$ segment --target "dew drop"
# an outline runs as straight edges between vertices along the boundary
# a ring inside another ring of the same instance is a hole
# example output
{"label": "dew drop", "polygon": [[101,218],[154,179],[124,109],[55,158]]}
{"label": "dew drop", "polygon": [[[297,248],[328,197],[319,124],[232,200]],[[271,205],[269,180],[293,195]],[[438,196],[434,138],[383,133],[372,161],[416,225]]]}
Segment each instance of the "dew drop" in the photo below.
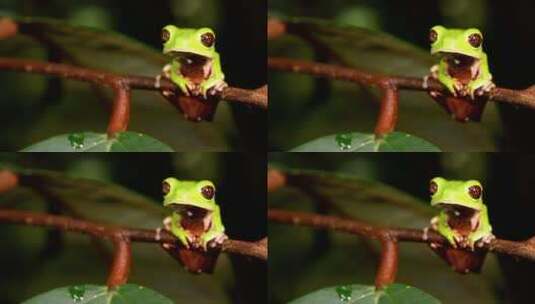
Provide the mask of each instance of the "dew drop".
{"label": "dew drop", "polygon": [[82,133],[73,133],[68,136],[68,139],[72,148],[75,149],[81,149],[84,147],[85,135]]}
{"label": "dew drop", "polygon": [[347,302],[351,300],[352,292],[352,287],[348,285],[346,286],[339,286],[335,289],[337,294],[339,298],[342,302]]}
{"label": "dew drop", "polygon": [[83,301],[86,289],[84,285],[80,285],[76,286],[72,286],[68,288],[71,297],[74,301],[76,303],[82,301]]}
{"label": "dew drop", "polygon": [[337,136],[336,134],[335,140],[338,146],[341,150],[347,150],[352,148],[352,138],[353,138],[351,134],[338,134]]}

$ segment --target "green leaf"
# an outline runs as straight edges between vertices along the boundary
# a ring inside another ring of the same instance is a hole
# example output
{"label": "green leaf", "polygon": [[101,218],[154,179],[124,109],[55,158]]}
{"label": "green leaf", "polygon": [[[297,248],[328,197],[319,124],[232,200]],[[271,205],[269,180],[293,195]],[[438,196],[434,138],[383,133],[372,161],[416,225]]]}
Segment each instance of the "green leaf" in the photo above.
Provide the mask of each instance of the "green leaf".
{"label": "green leaf", "polygon": [[[286,73],[273,73],[270,77],[270,85],[273,92],[270,96],[270,100],[284,100],[270,106],[270,145],[285,150],[293,148],[309,139],[346,130],[368,130],[373,127],[377,112],[377,105],[372,103],[378,92],[369,88],[341,82],[332,82],[329,91],[316,86],[324,82],[313,82],[314,77],[304,77],[300,74]],[[430,67],[437,63],[437,59],[430,55],[427,45],[424,50],[387,33],[342,24],[324,20],[309,18],[287,18],[289,35],[270,41],[270,56],[298,58],[316,60],[313,52],[319,50],[330,59],[330,63],[356,68],[365,71],[389,75],[423,77],[429,74]],[[444,151],[496,151],[495,133],[502,129],[495,103],[488,103],[481,123],[461,124],[451,119],[447,113],[424,92],[405,91],[400,95],[398,129],[411,134],[416,134],[432,142]],[[427,37],[428,28],[421,28],[421,37]],[[296,114],[300,116],[298,128],[296,126]]]}
{"label": "green leaf", "polygon": [[[154,199],[109,181],[81,178],[76,175],[36,169],[18,169],[10,167],[20,176],[21,186],[0,195],[0,208],[15,207],[25,210],[37,212],[46,212],[47,206],[51,205],[61,209],[64,215],[91,221],[119,226],[153,230],[162,226],[162,220],[171,212],[163,207],[159,197]],[[16,270],[16,276],[4,282],[0,291],[5,293],[14,290],[12,296],[14,302],[18,303],[22,300],[70,282],[77,284],[81,282],[102,282],[109,265],[102,255],[110,251],[109,243],[104,239],[97,243],[86,235],[75,233],[64,233],[62,239],[62,244],[56,255],[42,257],[37,264],[33,262],[47,243],[46,229],[21,225],[0,226],[0,238],[26,240],[18,243],[17,247],[2,251],[2,256],[10,257],[14,261],[27,266]],[[182,300],[201,304],[216,303],[226,304],[231,302],[221,283],[216,276],[192,277],[178,262],[167,255],[159,246],[136,243],[132,245],[132,259],[135,263],[135,270],[132,274],[131,281],[156,288],[170,298],[176,301]],[[223,275],[232,275],[227,255],[220,255],[216,271]],[[159,190],[161,186],[161,180],[145,181]],[[43,204],[43,197],[49,198],[48,204]],[[137,174],[133,178],[144,179]],[[78,304],[72,301],[65,303]]]}
{"label": "green leaf", "polygon": [[[437,213],[429,203],[410,194],[376,180],[366,180],[355,175],[309,170],[276,167],[287,176],[287,185],[269,194],[269,207],[317,213],[322,212],[355,219],[382,227],[398,227],[420,229],[429,226],[429,220]],[[375,261],[381,249],[378,243],[364,238],[357,238],[353,235],[330,231],[322,234],[310,228],[298,228],[293,226],[269,223],[270,247],[278,249],[270,251],[270,274],[274,279],[271,287],[274,298],[287,301],[298,297],[322,286],[329,286],[335,282],[372,282],[377,272]],[[431,293],[446,303],[493,303],[495,296],[495,278],[499,276],[499,269],[495,255],[488,255],[482,275],[472,275],[460,276],[451,270],[450,266],[430,251],[425,244],[405,244],[400,245],[398,277],[415,286]],[[387,162],[393,170],[399,170],[396,164]],[[319,161],[328,162],[327,158],[319,157]],[[323,240],[326,234],[329,241]],[[407,303],[420,303],[416,301]]]}
{"label": "green leaf", "polygon": [[[305,199],[309,196],[305,193],[313,193],[330,203],[335,210],[342,211],[346,214],[368,222],[380,225],[393,225],[407,227],[420,228],[428,225],[429,220],[435,213],[429,204],[411,195],[391,186],[375,181],[366,180],[352,175],[311,170],[277,168],[287,176],[288,186],[297,188],[302,190],[299,196],[291,198],[295,200],[300,198]],[[281,198],[274,193],[272,197],[276,200]]]}
{"label": "green leaf", "polygon": [[395,304],[393,303],[404,304],[414,303],[423,304],[441,304],[439,300],[417,288],[402,284],[391,284],[380,290],[376,290],[374,286],[358,285],[353,285],[330,287],[321,289],[290,302],[289,304],[345,304]]}
{"label": "green leaf", "polygon": [[[85,66],[125,74],[131,73],[135,74],[158,75],[162,67],[168,60],[161,52],[135,40],[118,33],[84,26],[75,25],[62,21],[46,18],[23,17],[14,19],[19,25],[20,33],[36,38],[47,46],[61,50],[64,56],[63,60]],[[25,43],[21,40],[12,42],[19,43]]]}
{"label": "green leaf", "polygon": [[389,133],[379,139],[373,134],[359,133],[351,133],[332,135],[319,138],[293,149],[292,152],[440,152],[439,148],[424,140],[406,133],[398,132]]}
{"label": "green leaf", "polygon": [[[65,174],[47,170],[29,169],[17,169],[9,168],[18,174],[21,179],[21,184],[37,189],[41,193],[46,193],[63,205],[68,207],[68,215],[75,215],[84,219],[121,225],[148,228],[158,227],[166,213],[160,202],[155,201],[134,191],[112,183],[84,178],[80,178]],[[40,197],[35,192],[31,192],[32,196]],[[17,200],[17,195],[12,199]],[[9,199],[4,203],[9,204]]]}
{"label": "green leaf", "polygon": [[[60,57],[61,62],[86,67],[123,74],[144,75],[152,78],[160,74],[163,66],[169,62],[169,58],[163,55],[160,49],[153,48],[117,32],[76,25],[60,20],[37,17],[10,17],[19,24],[19,31],[17,35],[4,40],[0,44],[0,55],[8,57],[36,58],[46,61],[46,50],[54,50]],[[214,124],[210,123],[195,124],[184,119],[182,114],[165,102],[160,95],[154,92],[144,92],[137,90],[132,93],[131,121],[135,121],[148,134],[153,134],[177,150],[185,151],[200,150],[222,151],[229,149],[228,132],[231,127],[230,114],[226,103],[220,104]],[[92,129],[86,126],[94,126],[94,115],[100,115],[99,111],[91,111],[89,115],[86,107],[74,106],[67,107],[67,106],[51,108],[38,127],[32,128],[32,138],[50,137],[50,130]],[[29,85],[23,72],[16,76],[9,76],[19,80],[25,89],[18,91],[25,92]],[[63,119],[66,115],[70,117],[77,114],[78,119],[70,121]],[[98,98],[88,95],[83,101]],[[30,78],[32,87],[36,78]],[[65,96],[61,103],[69,102]],[[164,130],[174,130],[169,132]]]}
{"label": "green leaf", "polygon": [[175,302],[151,289],[141,286],[133,284],[128,284],[122,285],[111,291],[108,290],[107,286],[89,285],[76,285],[67,287],[57,288],[34,297],[22,303],[25,304],[98,304],[171,304]]}
{"label": "green leaf", "polygon": [[96,133],[92,132],[82,132],[80,133],[74,133],[59,135],[45,140],[30,146],[22,150],[22,152],[174,152],[171,148],[163,143],[149,136],[140,133],[128,132],[117,133],[116,137],[110,139],[107,134]]}
{"label": "green leaf", "polygon": [[[292,18],[287,21],[291,32],[301,33],[334,56],[345,65],[382,73],[420,76],[429,73],[429,67],[436,62],[428,52],[409,43],[385,33],[353,26],[345,26],[334,22],[309,18]],[[427,30],[423,30],[422,35],[427,35]]]}

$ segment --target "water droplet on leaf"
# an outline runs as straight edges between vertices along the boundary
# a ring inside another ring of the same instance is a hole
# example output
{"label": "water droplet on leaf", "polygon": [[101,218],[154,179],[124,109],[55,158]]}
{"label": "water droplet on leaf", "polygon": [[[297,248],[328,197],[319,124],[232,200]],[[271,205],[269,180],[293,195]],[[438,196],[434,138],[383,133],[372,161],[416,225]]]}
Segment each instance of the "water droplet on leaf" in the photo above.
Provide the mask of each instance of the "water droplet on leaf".
{"label": "water droplet on leaf", "polygon": [[341,150],[346,150],[351,149],[352,145],[352,138],[353,138],[351,134],[338,134],[337,136],[336,134],[335,140],[338,146]]}
{"label": "water droplet on leaf", "polygon": [[72,286],[68,288],[71,297],[74,301],[75,303],[78,302],[83,301],[84,295],[86,290],[85,286],[81,285],[77,285],[79,286]]}
{"label": "water droplet on leaf", "polygon": [[72,148],[76,149],[80,149],[84,147],[85,135],[82,133],[73,133],[68,136],[68,139],[70,143]]}
{"label": "water droplet on leaf", "polygon": [[335,289],[336,291],[338,296],[341,301],[346,302],[351,300],[352,291],[352,287],[350,286],[339,286]]}

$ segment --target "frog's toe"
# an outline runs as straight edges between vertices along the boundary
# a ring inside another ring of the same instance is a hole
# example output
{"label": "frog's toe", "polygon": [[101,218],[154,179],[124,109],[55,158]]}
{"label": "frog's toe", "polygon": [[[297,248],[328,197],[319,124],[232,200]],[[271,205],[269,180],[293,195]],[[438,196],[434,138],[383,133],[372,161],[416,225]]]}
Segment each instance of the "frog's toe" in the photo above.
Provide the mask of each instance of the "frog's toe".
{"label": "frog's toe", "polygon": [[435,243],[431,242],[433,243],[429,243],[429,245],[432,249],[436,249],[441,247],[443,246],[439,243]]}
{"label": "frog's toe", "polygon": [[492,234],[489,234],[481,238],[478,242],[480,245],[480,247],[485,246],[483,245],[489,244],[494,240],[497,238]]}
{"label": "frog's toe", "polygon": [[457,97],[458,93],[459,92],[460,92],[454,84],[453,84],[449,86],[447,86],[447,88],[449,92],[452,96]]}
{"label": "frog's toe", "polygon": [[215,86],[207,90],[207,95],[212,96],[214,96],[218,94],[221,90],[219,90],[217,86]]}
{"label": "frog's toe", "polygon": [[494,83],[490,82],[488,83],[482,87],[482,94],[484,93],[488,93],[492,91],[496,86]]}
{"label": "frog's toe", "polygon": [[181,85],[180,90],[181,91],[183,95],[188,96],[190,96],[191,95],[189,89],[185,86],[182,87]]}
{"label": "frog's toe", "polygon": [[228,236],[225,234],[223,233],[221,234],[217,236],[216,235],[215,241],[216,243],[221,244],[226,240],[228,239]]}

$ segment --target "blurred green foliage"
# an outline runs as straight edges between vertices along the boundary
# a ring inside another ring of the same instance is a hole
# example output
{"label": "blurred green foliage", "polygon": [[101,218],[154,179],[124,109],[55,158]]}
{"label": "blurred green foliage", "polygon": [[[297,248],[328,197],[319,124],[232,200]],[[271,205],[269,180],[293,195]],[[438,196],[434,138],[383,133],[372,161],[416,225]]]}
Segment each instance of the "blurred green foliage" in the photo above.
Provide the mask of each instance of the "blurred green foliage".
{"label": "blurred green foliage", "polygon": [[[478,27],[483,31],[485,38],[485,49],[489,57],[490,67],[497,85],[517,89],[524,88],[534,83],[530,68],[535,62],[531,55],[535,47],[534,41],[526,38],[535,35],[530,13],[535,7],[533,1],[521,0],[516,1],[460,0],[422,1],[414,0],[389,1],[383,0],[292,1],[274,0],[269,2],[269,16],[282,18],[305,17],[329,21],[333,29],[354,26],[392,35],[427,52],[428,48],[428,29],[434,25],[440,24],[450,27]],[[272,151],[288,150],[325,135],[347,132],[371,132],[377,115],[377,93],[374,89],[283,72],[271,72],[269,76],[270,90],[270,123],[269,146]],[[444,151],[535,151],[535,143],[523,139],[530,135],[528,129],[521,126],[535,118],[533,111],[504,104],[489,103],[484,113],[482,123],[460,124],[451,120],[449,116],[424,93],[403,91],[400,98],[400,115],[397,129],[424,139],[438,146]],[[392,62],[362,57],[358,39],[344,41],[342,35],[337,36],[333,34],[330,41],[320,40],[338,55],[342,52],[347,54],[344,59],[351,58],[350,67],[358,63],[374,67],[363,70],[391,69],[390,74],[424,76],[432,63],[417,64],[401,69],[394,67]],[[328,56],[320,52],[315,53],[310,44],[295,36],[286,35],[269,42],[269,55],[297,58],[318,61],[327,61]],[[310,29],[307,34],[316,37],[316,30]]]}
{"label": "blurred green foliage", "polygon": [[[265,4],[262,0],[225,2],[218,0],[201,0],[197,1],[169,0],[155,2],[141,1],[100,1],[31,0],[19,1],[7,0],[0,3],[0,16],[35,17],[46,17],[103,30],[118,32],[143,43],[159,53],[161,48],[160,33],[162,25],[173,24],[184,27],[213,27],[218,35],[218,50],[222,58],[222,63],[228,82],[231,86],[253,89],[266,84],[265,56],[266,52],[265,22],[257,22],[265,19]],[[88,131],[103,132],[106,127],[110,96],[107,90],[97,89],[84,83],[25,73],[1,72],[0,120],[3,124],[3,130],[0,134],[0,150],[5,151],[19,150],[31,144],[56,135],[71,132]],[[132,98],[130,129],[156,138],[179,151],[199,150],[205,151],[252,150],[265,150],[265,137],[257,134],[265,134],[267,126],[266,112],[246,107],[221,103],[214,122],[197,124],[185,121],[180,113],[155,92],[134,91]],[[8,50],[0,41],[0,55],[48,60],[55,56],[34,41],[28,40],[34,46]],[[195,134],[197,141],[184,142],[177,133]],[[147,76],[156,76],[153,70],[136,71],[122,71]],[[82,60],[96,63],[100,59],[88,55]],[[121,58],[127,66],[129,57]]]}
{"label": "blurred green foliage", "polygon": [[[319,170],[318,177],[305,179],[302,187],[286,187],[269,194],[269,207],[320,213],[336,213],[341,211],[345,214],[364,221],[397,227],[424,228],[431,217],[412,211],[399,209],[401,205],[393,203],[401,198],[413,200],[434,213],[429,206],[428,182],[432,177],[440,176],[450,179],[477,179],[483,183],[485,203],[488,207],[493,232],[499,239],[524,240],[535,235],[535,227],[532,217],[535,207],[531,190],[535,179],[535,156],[527,154],[486,153],[363,153],[350,155],[335,153],[270,153],[269,163],[271,167],[295,170]],[[272,288],[270,292],[272,303],[283,303],[324,287],[342,284],[372,284],[376,270],[376,263],[379,250],[376,242],[336,232],[315,231],[309,228],[269,223],[270,245],[270,262],[269,277]],[[417,287],[447,303],[529,303],[532,298],[532,287],[529,283],[535,270],[535,262],[489,253],[482,274],[460,275],[455,273],[438,257],[422,244],[401,243],[399,267],[397,282]],[[398,195],[386,190],[380,191],[380,196],[373,195],[373,189],[381,189],[383,183],[403,193]],[[310,193],[319,193],[323,206]],[[333,204],[336,208],[330,209],[325,207],[325,203]],[[292,176],[295,185],[299,177]],[[367,183],[374,186],[362,188]],[[328,177],[320,178],[322,174]]]}
{"label": "blurred green foliage", "polygon": [[[93,220],[141,228],[158,228],[163,218],[159,212],[166,212],[161,205],[161,181],[167,177],[174,176],[180,179],[210,179],[217,185],[217,198],[228,235],[235,239],[254,241],[266,236],[265,156],[259,155],[231,153],[196,153],[170,154],[166,153],[122,154],[8,153],[0,153],[0,166],[24,170],[41,169],[52,170],[64,175],[67,180],[61,182],[46,177],[39,185],[48,189],[80,215]],[[0,279],[0,303],[18,303],[32,296],[58,287],[82,283],[105,284],[107,273],[107,260],[112,250],[107,242],[96,242],[87,236],[74,233],[59,234],[37,227],[1,224],[0,235],[3,250],[0,250],[0,265],[2,272]],[[198,276],[187,273],[178,262],[171,258],[155,244],[134,243],[132,248],[133,258],[132,270],[129,282],[149,287],[175,300],[184,300],[202,303],[262,303],[267,284],[267,264],[253,259],[221,254],[215,274]],[[46,204],[43,198],[30,189],[20,187],[0,195],[0,207],[47,212],[54,203]],[[105,182],[100,188],[95,181],[73,183],[72,178],[82,178]],[[127,188],[122,190],[113,188],[111,183]]]}

